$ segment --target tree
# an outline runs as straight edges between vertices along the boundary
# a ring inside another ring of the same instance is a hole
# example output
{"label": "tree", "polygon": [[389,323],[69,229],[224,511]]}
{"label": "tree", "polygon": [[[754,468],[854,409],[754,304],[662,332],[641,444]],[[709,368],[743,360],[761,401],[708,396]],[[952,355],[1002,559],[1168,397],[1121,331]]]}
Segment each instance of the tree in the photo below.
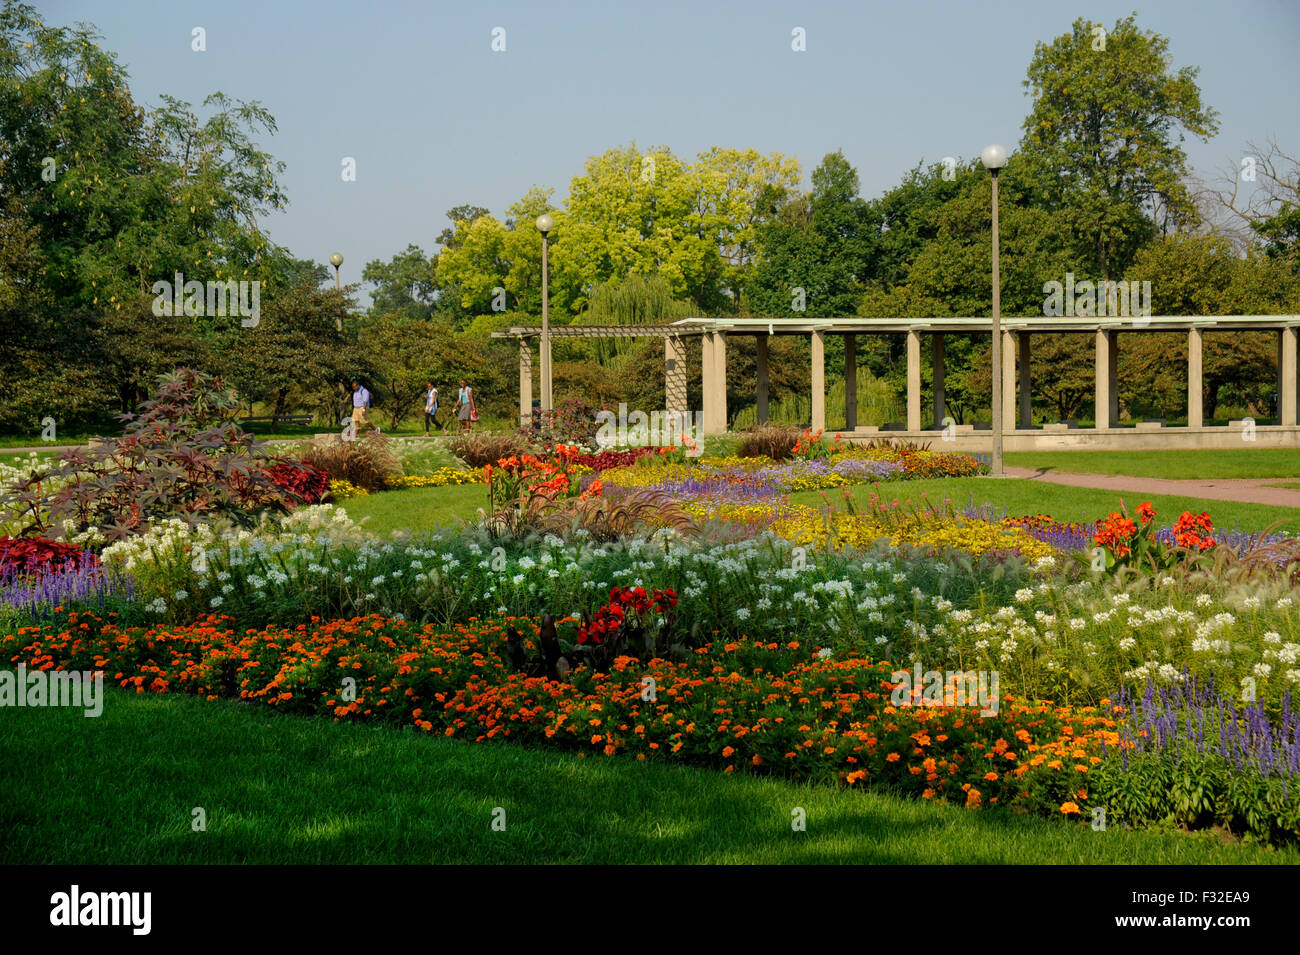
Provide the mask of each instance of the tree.
{"label": "tree", "polygon": [[[1236,314],[1293,314],[1300,310],[1300,278],[1283,261],[1255,252],[1241,258],[1227,238],[1216,236],[1176,236],[1153,243],[1140,251],[1129,274],[1152,282],[1152,310],[1158,314],[1213,315]],[[1276,335],[1266,332],[1207,332],[1203,349],[1204,408],[1209,417],[1220,402],[1247,404],[1255,414],[1267,414],[1276,391]],[[1186,355],[1186,340],[1164,343],[1149,335],[1124,336],[1120,351],[1121,394],[1139,396],[1156,391],[1160,375],[1172,366],[1180,383]],[[1185,409],[1185,384],[1183,400],[1175,407]]]}
{"label": "tree", "polygon": [[436,238],[437,243],[444,248],[456,248],[460,243],[461,238],[460,234],[461,224],[471,224],[479,218],[489,214],[489,209],[470,204],[462,204],[454,207],[446,212],[446,217],[451,221],[451,226],[444,229]]}
{"label": "tree", "polygon": [[839,151],[827,155],[813,173],[813,191],[807,196],[786,194],[775,214],[759,229],[758,246],[762,254],[750,284],[749,307],[758,314],[790,316],[801,311],[818,316],[856,315],[862,284],[870,277],[879,222],[872,206],[858,196],[859,182],[856,171]]}
{"label": "tree", "polygon": [[374,283],[376,287],[371,293],[372,303],[371,314],[400,314],[410,317],[427,319],[432,315],[435,301],[435,286],[434,271],[430,261],[419,246],[410,243],[405,250],[396,254],[387,264],[377,259],[367,263],[363,270],[362,277],[364,281]]}
{"label": "tree", "polygon": [[[574,320],[575,325],[624,325],[657,324],[690,317],[695,311],[691,303],[674,298],[668,282],[657,274],[645,275],[637,273],[620,280],[612,279],[598,287],[591,293],[588,310]],[[591,339],[588,343],[596,361],[604,365],[624,355],[634,348],[632,339]]]}
{"label": "tree", "polygon": [[[284,168],[256,145],[255,135],[276,130],[273,118],[260,106],[214,94],[205,100],[208,119],[200,120],[184,102],[165,96],[161,107],[148,113],[133,102],[123,68],[90,27],[64,28],[44,24],[31,6],[7,0],[0,12],[0,199],[0,237],[21,235],[32,251],[25,263],[5,254],[3,285],[22,283],[23,328],[34,344],[19,346],[6,370],[36,377],[14,379],[16,389],[31,397],[57,379],[45,400],[86,423],[102,419],[113,389],[123,411],[133,406],[166,359],[205,360],[239,321],[228,316],[207,323],[181,322],[151,313],[148,300],[155,282],[175,280],[262,280],[270,293],[282,274],[277,265],[285,257],[262,233],[258,218],[286,202],[275,177]],[[63,394],[67,386],[81,389],[77,395]],[[30,361],[35,347],[46,354]]]}
{"label": "tree", "polygon": [[1264,146],[1249,141],[1239,166],[1234,164],[1219,173],[1216,183],[1201,190],[1200,199],[1207,216],[1214,220],[1215,232],[1229,236],[1243,249],[1262,246],[1269,256],[1285,258],[1293,267],[1300,268],[1300,157],[1287,152],[1275,140],[1269,139]]}
{"label": "tree", "polygon": [[1139,29],[1130,15],[1105,32],[1082,18],[1075,21],[1071,32],[1037,45],[1024,82],[1033,97],[1033,108],[1024,123],[1025,138],[1020,151],[1027,180],[1036,187],[1041,204],[1062,216],[1079,238],[1074,247],[1076,273],[1090,271],[1105,281],[1124,272],[1138,249],[1155,234],[1196,223],[1197,212],[1186,184],[1186,155],[1180,145],[1184,131],[1208,140],[1218,129],[1215,111],[1202,103],[1194,66],[1172,71],[1167,38]]}
{"label": "tree", "polygon": [[718,243],[720,272],[706,275],[693,298],[703,307],[737,313],[741,308],[749,275],[758,255],[758,231],[765,215],[769,214],[776,198],[796,188],[800,179],[799,161],[774,152],[765,157],[754,149],[724,149],[716,146],[700,155],[692,170],[696,183],[696,198],[693,222],[699,238],[712,237]]}
{"label": "tree", "polygon": [[243,329],[230,340],[221,363],[228,371],[229,378],[247,402],[261,401],[269,403],[272,417],[285,416],[299,402],[312,403],[333,427],[338,419],[335,414],[342,389],[361,356],[350,333],[338,329],[349,305],[346,297],[332,288],[322,289],[304,283],[283,290],[263,311],[257,327]]}
{"label": "tree", "polygon": [[[461,350],[450,327],[442,322],[425,320],[396,314],[390,314],[369,319],[363,328],[360,341],[361,348],[369,356],[376,376],[375,388],[382,392],[381,412],[387,416],[389,429],[396,429],[404,419],[421,411],[427,381],[444,382],[440,392],[445,397],[451,393],[447,371],[460,365]],[[443,404],[450,408],[450,399],[444,397]]]}

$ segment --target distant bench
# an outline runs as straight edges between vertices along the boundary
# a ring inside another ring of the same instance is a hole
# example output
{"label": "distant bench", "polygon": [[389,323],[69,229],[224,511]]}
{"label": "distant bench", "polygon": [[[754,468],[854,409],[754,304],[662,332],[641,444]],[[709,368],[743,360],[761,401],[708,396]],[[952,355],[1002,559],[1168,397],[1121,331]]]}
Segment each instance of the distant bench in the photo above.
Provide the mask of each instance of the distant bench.
{"label": "distant bench", "polygon": [[269,424],[273,427],[282,423],[304,426],[311,425],[312,415],[308,414],[299,414],[299,415],[248,417],[240,419],[240,424]]}

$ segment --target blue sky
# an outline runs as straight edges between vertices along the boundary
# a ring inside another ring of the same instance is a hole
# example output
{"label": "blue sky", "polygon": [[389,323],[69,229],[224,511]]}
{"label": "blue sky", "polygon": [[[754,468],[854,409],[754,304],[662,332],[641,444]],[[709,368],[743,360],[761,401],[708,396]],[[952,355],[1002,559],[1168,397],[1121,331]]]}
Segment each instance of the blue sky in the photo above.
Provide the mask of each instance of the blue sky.
{"label": "blue sky", "polygon": [[[769,2],[559,2],[497,3],[334,0],[47,0],[35,4],[49,22],[93,22],[127,69],[137,101],[155,106],[163,92],[197,104],[213,90],[264,103],[280,127],[263,145],[284,163],[289,206],[266,223],[273,238],[300,256],[324,262],[333,250],[344,253],[343,281],[357,281],[365,261],[387,259],[413,241],[432,254],[448,208],[465,202],[483,205],[499,216],[533,184],[553,186],[560,201],[587,157],[624,144],[665,145],[688,159],[714,145],[782,152],[799,158],[806,179],[825,153],[840,148],[859,171],[865,197],[885,192],[918,160],[974,156],[990,141],[1014,149],[1030,102],[1021,84],[1036,43],[1064,34],[1078,15],[1108,25],[1136,9],[1140,27],[1168,36],[1175,67],[1198,65],[1204,100],[1220,112],[1220,133],[1210,142],[1185,144],[1194,169],[1204,173],[1239,162],[1248,141],[1275,138],[1292,153],[1300,152],[1300,102],[1295,95],[1295,55],[1300,46],[1300,3],[1290,0],[1128,2]],[[340,178],[342,157],[356,158],[356,182]],[[791,51],[791,30],[805,29],[807,52]],[[191,50],[193,27],[206,30],[206,52]],[[506,52],[492,51],[493,28],[504,27]]]}

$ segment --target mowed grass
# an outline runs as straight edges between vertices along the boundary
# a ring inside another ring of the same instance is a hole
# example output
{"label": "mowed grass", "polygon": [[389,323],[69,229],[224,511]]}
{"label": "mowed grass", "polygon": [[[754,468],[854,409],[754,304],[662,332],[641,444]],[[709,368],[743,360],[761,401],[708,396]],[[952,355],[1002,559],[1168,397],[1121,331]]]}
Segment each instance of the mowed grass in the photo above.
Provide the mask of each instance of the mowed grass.
{"label": "mowed grass", "polygon": [[[362,727],[271,713],[258,706],[169,695],[139,695],[111,688],[99,719],[69,708],[6,709],[0,722],[0,757],[6,770],[0,789],[0,864],[709,863],[986,863],[1121,864],[1298,863],[1300,853],[1220,843],[1213,835],[1105,830],[997,811],[976,811],[843,789],[643,763],[620,757],[583,757],[504,744],[475,744],[389,728]],[[806,832],[792,829],[795,808],[806,812]],[[205,811],[206,830],[194,830],[195,808]],[[491,828],[496,809],[504,810],[504,831]]]}
{"label": "mowed grass", "polygon": [[[1122,494],[1107,490],[1071,487],[1021,479],[953,478],[851,486],[848,490],[856,507],[866,508],[872,493],[887,501],[919,501],[923,493],[929,501],[940,502],[947,496],[958,507],[989,504],[1010,516],[1045,513],[1063,521],[1093,521],[1119,509],[1121,499],[1131,513],[1141,501],[1150,500],[1161,519],[1171,521],[1184,511],[1209,511],[1217,527],[1226,530],[1260,531],[1277,523],[1279,532],[1300,534],[1300,509],[1230,501],[1147,494]],[[394,530],[405,530],[416,534],[451,528],[476,520],[478,508],[487,508],[486,488],[480,484],[383,492],[340,502],[354,520],[366,519],[365,528],[385,538]],[[826,501],[843,508],[843,489],[802,492],[790,495],[792,502],[819,507]]]}
{"label": "mowed grass", "polygon": [[456,528],[477,518],[477,508],[487,509],[488,498],[486,485],[476,484],[388,491],[346,499],[339,504],[354,521],[365,520],[364,527],[372,533],[386,537],[395,529],[419,534],[441,529]]}
{"label": "mowed grass", "polygon": [[[858,485],[848,488],[856,506],[865,507],[873,493],[887,502],[911,500],[916,503],[924,493],[930,501],[940,502],[947,496],[959,509],[970,503],[980,506],[987,503],[1011,516],[1044,513],[1062,521],[1093,521],[1119,510],[1121,498],[1131,515],[1142,501],[1150,500],[1161,522],[1175,520],[1185,509],[1197,513],[1207,510],[1219,529],[1257,531],[1279,522],[1278,531],[1300,534],[1300,509],[1229,501],[1136,493],[1120,493],[1108,490],[1072,487],[1022,479],[975,477],[880,483],[876,485]],[[822,492],[802,492],[789,496],[793,502],[817,506],[825,499],[838,507],[843,507],[843,490],[836,489]]]}
{"label": "mowed grass", "polygon": [[1250,448],[1244,444],[1240,449],[1171,450],[1155,451],[1055,451],[1007,453],[1004,462],[1010,466],[1065,472],[1177,479],[1300,477],[1300,449],[1272,448]]}

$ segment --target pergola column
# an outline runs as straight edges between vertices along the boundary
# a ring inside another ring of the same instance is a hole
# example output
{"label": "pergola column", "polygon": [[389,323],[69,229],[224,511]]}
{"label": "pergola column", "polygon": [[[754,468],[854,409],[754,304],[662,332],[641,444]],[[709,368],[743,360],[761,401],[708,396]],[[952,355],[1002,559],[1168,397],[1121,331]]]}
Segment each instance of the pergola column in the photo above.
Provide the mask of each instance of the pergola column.
{"label": "pergola column", "polygon": [[519,410],[521,427],[530,427],[533,421],[532,412],[532,365],[531,346],[528,338],[521,336],[519,340],[519,379],[520,391]]}
{"label": "pergola column", "polygon": [[1200,428],[1204,426],[1203,409],[1203,397],[1204,393],[1202,352],[1203,338],[1201,328],[1190,328],[1188,332],[1188,416],[1187,427],[1192,428]]}
{"label": "pergola column", "polygon": [[714,359],[716,366],[715,379],[718,384],[717,417],[716,424],[718,434],[724,434],[727,429],[728,418],[727,393],[726,335],[721,332],[714,332]]}
{"label": "pergola column", "polygon": [[932,336],[933,421],[936,429],[943,427],[943,419],[947,417],[945,387],[945,347],[944,334],[936,331]]}
{"label": "pergola column", "polygon": [[1117,427],[1118,421],[1117,367],[1117,334],[1112,330],[1100,329],[1095,333],[1096,345],[1096,366],[1095,413],[1097,429]]}
{"label": "pergola column", "polygon": [[1033,427],[1031,392],[1031,342],[1030,333],[1026,330],[1018,333],[1019,357],[1019,428],[1028,429]]}
{"label": "pergola column", "polygon": [[921,431],[921,362],[920,335],[916,330],[909,329],[906,334],[907,369],[906,388],[906,410],[907,417],[906,426],[908,431]]}
{"label": "pergola column", "polygon": [[714,348],[713,333],[707,332],[701,336],[701,375],[703,428],[706,435],[720,433],[716,426],[718,389],[717,376],[717,368],[714,356]]}
{"label": "pergola column", "polygon": [[847,334],[845,340],[845,431],[852,432],[857,428],[857,410],[858,402],[857,385],[856,334]]}
{"label": "pergola column", "polygon": [[811,338],[811,427],[814,432],[825,429],[825,378],[824,355],[824,332],[813,330]]}
{"label": "pergola column", "polygon": [[665,346],[665,412],[683,414],[688,414],[688,405],[685,343],[680,336],[668,336],[664,338]]}
{"label": "pergola column", "polygon": [[769,344],[768,335],[760,334],[756,336],[757,354],[756,418],[756,424],[765,424],[769,419]]}
{"label": "pergola column", "polygon": [[1279,331],[1279,423],[1284,426],[1295,426],[1297,422],[1297,329],[1293,326],[1288,326]]}
{"label": "pergola column", "polygon": [[1015,333],[1005,330],[1002,334],[1002,417],[1004,431],[1009,429],[1014,430],[1016,402],[1016,350]]}

